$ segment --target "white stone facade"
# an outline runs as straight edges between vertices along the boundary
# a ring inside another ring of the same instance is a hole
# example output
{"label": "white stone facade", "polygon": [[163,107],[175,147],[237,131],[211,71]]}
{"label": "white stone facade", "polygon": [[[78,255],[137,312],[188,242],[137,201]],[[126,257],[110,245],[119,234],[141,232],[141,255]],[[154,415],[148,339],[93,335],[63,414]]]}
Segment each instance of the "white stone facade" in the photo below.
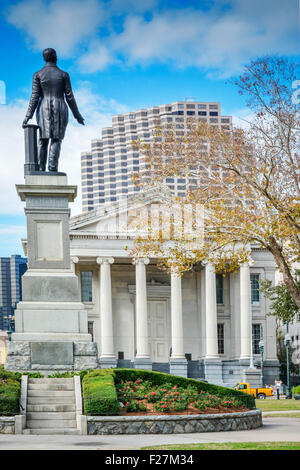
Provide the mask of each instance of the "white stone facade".
{"label": "white stone facade", "polygon": [[[260,363],[260,357],[257,351],[257,337],[251,342],[251,324],[263,326],[264,344],[264,368],[265,382],[271,384],[278,376],[278,363],[276,353],[276,327],[274,318],[268,315],[268,301],[261,295],[251,303],[250,275],[259,275],[260,279],[270,279],[274,282],[275,266],[271,253],[252,246],[253,265],[243,265],[238,273],[226,274],[222,282],[222,294],[216,294],[216,275],[211,265],[196,265],[192,272],[185,273],[181,279],[175,273],[171,275],[158,268],[156,258],[134,260],[128,255],[134,243],[134,235],[120,231],[114,232],[111,227],[121,226],[122,210],[117,204],[111,204],[100,210],[90,211],[71,219],[70,234],[71,257],[74,271],[78,277],[82,296],[86,295],[85,289],[90,287],[85,279],[91,279],[92,287],[87,298],[81,298],[88,313],[89,328],[98,347],[100,367],[116,366],[147,368],[197,378],[204,378],[210,381],[227,385],[233,385],[242,379],[243,370],[249,367],[251,353],[253,352],[254,364]],[[142,204],[153,202],[151,198]]]}

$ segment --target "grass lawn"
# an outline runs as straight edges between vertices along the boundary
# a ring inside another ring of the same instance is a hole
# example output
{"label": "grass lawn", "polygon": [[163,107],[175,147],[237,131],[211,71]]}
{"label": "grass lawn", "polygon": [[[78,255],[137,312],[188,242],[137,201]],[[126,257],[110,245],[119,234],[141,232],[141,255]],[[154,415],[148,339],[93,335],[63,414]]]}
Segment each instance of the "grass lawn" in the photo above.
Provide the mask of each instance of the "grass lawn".
{"label": "grass lawn", "polygon": [[242,442],[237,443],[229,442],[227,443],[220,443],[198,444],[184,444],[170,445],[147,447],[143,447],[142,450],[209,450],[300,450],[300,442]]}
{"label": "grass lawn", "polygon": [[268,417],[277,418],[298,418],[299,420],[300,416],[300,412],[291,413],[287,413],[281,412],[283,413],[273,414],[264,414],[264,418]]}
{"label": "grass lawn", "polygon": [[276,399],[263,399],[259,400],[255,400],[256,404],[256,407],[262,409],[262,411],[278,411],[295,410],[299,410],[300,412],[300,400],[288,399],[289,400],[283,399],[278,400]]}

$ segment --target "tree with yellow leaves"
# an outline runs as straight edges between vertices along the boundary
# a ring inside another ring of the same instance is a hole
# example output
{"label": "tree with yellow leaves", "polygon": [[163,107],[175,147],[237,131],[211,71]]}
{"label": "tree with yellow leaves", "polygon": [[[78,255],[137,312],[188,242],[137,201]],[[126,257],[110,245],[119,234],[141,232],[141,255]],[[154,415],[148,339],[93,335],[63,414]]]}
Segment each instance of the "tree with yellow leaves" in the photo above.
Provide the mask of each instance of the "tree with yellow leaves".
{"label": "tree with yellow leaves", "polygon": [[[296,78],[296,67],[285,58],[267,57],[252,62],[235,82],[240,94],[244,95],[253,114],[253,119],[244,127],[234,127],[228,130],[219,125],[212,125],[199,120],[190,120],[183,135],[179,136],[174,125],[158,126],[150,143],[136,141],[132,144],[143,154],[145,170],[133,175],[135,183],[140,186],[152,184],[165,186],[167,177],[185,177],[187,182],[194,183],[187,186],[184,197],[174,197],[169,205],[168,217],[172,222],[168,241],[161,230],[149,230],[146,237],[138,237],[133,254],[157,256],[164,266],[182,272],[190,269],[196,262],[213,262],[219,272],[232,271],[250,258],[250,246],[254,244],[265,248],[273,254],[275,261],[283,276],[283,280],[295,303],[300,309],[300,293],[292,273],[292,265],[300,260],[300,242],[299,233],[300,223],[299,176],[300,172],[299,143],[300,120],[298,104],[294,102],[292,85]],[[174,229],[177,222],[173,212],[174,205],[191,208],[191,218],[194,231],[202,231],[196,243],[191,239],[187,240],[186,233]],[[199,206],[204,210],[202,224],[192,213],[199,213]]]}

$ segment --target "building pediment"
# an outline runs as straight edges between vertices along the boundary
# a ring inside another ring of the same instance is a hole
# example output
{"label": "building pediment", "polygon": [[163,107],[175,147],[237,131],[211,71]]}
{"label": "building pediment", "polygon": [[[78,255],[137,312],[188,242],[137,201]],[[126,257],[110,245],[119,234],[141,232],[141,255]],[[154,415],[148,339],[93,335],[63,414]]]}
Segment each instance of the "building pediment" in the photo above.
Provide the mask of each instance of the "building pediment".
{"label": "building pediment", "polygon": [[78,231],[99,234],[110,234],[117,233],[121,235],[125,233],[130,234],[137,234],[137,225],[144,226],[143,217],[146,218],[149,211],[156,206],[167,204],[171,201],[171,193],[167,187],[155,187],[147,191],[139,193],[131,197],[107,204],[105,204],[101,207],[74,217],[70,218],[70,228],[71,232]]}

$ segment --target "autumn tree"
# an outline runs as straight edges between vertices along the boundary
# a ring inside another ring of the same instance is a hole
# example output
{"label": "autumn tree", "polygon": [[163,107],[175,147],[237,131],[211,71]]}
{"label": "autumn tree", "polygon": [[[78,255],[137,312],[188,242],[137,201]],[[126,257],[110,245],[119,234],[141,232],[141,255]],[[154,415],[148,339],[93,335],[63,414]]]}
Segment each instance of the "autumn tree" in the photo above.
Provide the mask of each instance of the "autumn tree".
{"label": "autumn tree", "polygon": [[250,246],[254,244],[269,250],[282,274],[284,282],[295,304],[300,308],[300,293],[292,271],[292,264],[300,260],[300,246],[299,229],[300,225],[299,184],[300,161],[299,156],[299,105],[293,101],[293,83],[297,77],[297,66],[284,58],[268,57],[253,61],[234,83],[240,94],[244,96],[254,118],[244,126],[229,128],[219,124],[213,125],[199,119],[192,119],[186,124],[184,132],[179,132],[175,124],[158,125],[150,142],[134,141],[133,146],[143,154],[145,169],[132,177],[139,187],[146,185],[165,186],[167,178],[185,177],[188,183],[184,197],[174,197],[169,205],[170,215],[175,205],[192,207],[192,212],[199,207],[203,207],[203,224],[193,218],[193,228],[197,225],[202,232],[196,244],[171,229],[170,243],[162,235],[161,230],[156,230],[156,236],[138,237],[133,254],[157,256],[167,268],[175,267],[180,272],[190,269],[196,263],[203,261],[214,263],[217,271],[236,270],[240,264],[250,259]]}

